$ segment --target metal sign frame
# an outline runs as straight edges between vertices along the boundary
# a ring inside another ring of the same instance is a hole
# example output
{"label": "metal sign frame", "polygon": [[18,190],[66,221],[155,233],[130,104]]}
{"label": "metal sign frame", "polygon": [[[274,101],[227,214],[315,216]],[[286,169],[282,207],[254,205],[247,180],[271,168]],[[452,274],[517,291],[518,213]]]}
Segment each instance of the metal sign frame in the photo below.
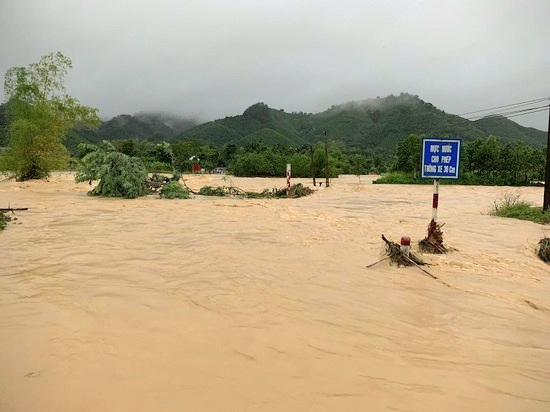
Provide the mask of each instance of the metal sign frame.
{"label": "metal sign frame", "polygon": [[421,164],[421,178],[432,179],[459,179],[460,152],[461,146],[461,139],[441,138],[436,138],[428,137],[422,139]]}

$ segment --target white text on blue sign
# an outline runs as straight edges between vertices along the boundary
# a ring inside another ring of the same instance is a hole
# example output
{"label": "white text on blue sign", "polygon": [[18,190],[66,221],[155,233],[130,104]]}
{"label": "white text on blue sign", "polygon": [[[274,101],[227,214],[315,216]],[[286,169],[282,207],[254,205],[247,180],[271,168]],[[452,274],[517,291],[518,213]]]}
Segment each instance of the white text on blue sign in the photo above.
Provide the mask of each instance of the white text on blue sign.
{"label": "white text on blue sign", "polygon": [[421,177],[426,178],[439,178],[458,179],[460,148],[460,139],[444,139],[424,138],[422,141],[422,154]]}

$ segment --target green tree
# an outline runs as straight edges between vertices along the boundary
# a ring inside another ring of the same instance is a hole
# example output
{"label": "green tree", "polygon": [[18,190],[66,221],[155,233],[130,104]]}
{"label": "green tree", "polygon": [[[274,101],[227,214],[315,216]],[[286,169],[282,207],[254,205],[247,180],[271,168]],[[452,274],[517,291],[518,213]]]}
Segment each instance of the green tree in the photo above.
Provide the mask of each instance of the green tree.
{"label": "green tree", "polygon": [[412,134],[399,142],[397,146],[397,161],[395,165],[395,170],[410,173],[412,173],[415,179],[420,168],[421,136]]}
{"label": "green tree", "polygon": [[190,158],[194,156],[200,158],[199,154],[203,143],[195,140],[189,139],[182,139],[172,144],[172,152],[173,150],[175,168],[181,172],[190,170],[193,163],[194,163]]}
{"label": "green tree", "polygon": [[64,85],[64,78],[72,64],[70,59],[59,52],[45,55],[38,63],[33,63],[26,67],[13,67],[6,72],[4,87],[9,122],[8,129],[8,149],[2,157],[2,165],[3,169],[13,172],[18,181],[47,177],[51,171],[65,166],[68,158],[68,153],[63,143],[67,131],[78,124],[96,125],[100,122],[95,109],[80,105],[78,101],[66,93]]}
{"label": "green tree", "polygon": [[138,155],[138,151],[136,141],[133,139],[126,139],[117,142],[113,142],[113,144],[117,149],[118,151],[131,157],[134,157]]}
{"label": "green tree", "polygon": [[366,160],[365,156],[364,156],[360,154],[356,154],[350,158],[351,166],[350,171],[358,177],[360,183],[360,177],[361,175],[366,173],[367,171],[367,167]]}
{"label": "green tree", "polygon": [[501,155],[502,145],[499,139],[493,135],[485,139],[478,139],[466,145],[464,149],[466,161],[465,166],[467,166],[466,170],[482,178],[484,183],[494,184],[502,182],[500,171],[502,170]]}
{"label": "green tree", "polygon": [[80,150],[89,152],[82,159],[79,165],[75,179],[77,183],[84,182],[90,180],[100,180],[99,184],[88,194],[92,195],[107,197],[111,197],[134,198],[146,195],[148,191],[145,185],[147,177],[147,170],[141,160],[137,158],[128,156],[122,153],[118,152],[110,142],[104,141],[99,146],[89,145],[81,145]]}
{"label": "green tree", "polygon": [[287,162],[291,164],[291,173],[293,177],[311,177],[311,159],[308,154],[300,153],[295,153],[290,156],[284,158],[288,158]]}
{"label": "green tree", "polygon": [[7,143],[7,131],[9,123],[8,121],[7,110],[6,104],[0,104],[0,147],[6,145]]}
{"label": "green tree", "polygon": [[230,164],[233,160],[237,151],[238,147],[234,144],[225,144],[220,155],[220,161],[223,166],[226,166]]}

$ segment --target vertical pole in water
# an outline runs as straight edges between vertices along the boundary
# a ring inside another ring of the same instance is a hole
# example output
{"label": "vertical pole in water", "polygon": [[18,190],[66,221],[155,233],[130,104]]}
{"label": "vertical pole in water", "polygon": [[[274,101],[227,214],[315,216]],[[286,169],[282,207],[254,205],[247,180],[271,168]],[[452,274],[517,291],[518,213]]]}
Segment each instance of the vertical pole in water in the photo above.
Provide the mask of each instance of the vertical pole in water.
{"label": "vertical pole in water", "polygon": [[433,199],[432,204],[432,219],[428,227],[428,238],[430,238],[437,229],[437,214],[438,210],[439,190],[439,178],[435,179],[434,180]]}
{"label": "vertical pole in water", "polygon": [[439,187],[439,179],[434,179],[433,199],[432,204],[432,220],[433,222],[437,222],[438,203]]}
{"label": "vertical pole in water", "polygon": [[547,136],[547,149],[546,164],[545,183],[543,201],[543,213],[546,213],[550,207],[550,104],[549,107],[549,120]]}
{"label": "vertical pole in water", "polygon": [[289,195],[291,184],[290,186],[291,172],[291,165],[289,162],[286,167],[286,173],[287,185],[286,190],[287,196]]}
{"label": "vertical pole in water", "polygon": [[311,172],[313,181],[313,185],[315,188],[316,184],[316,172],[314,162],[314,154],[313,145],[314,144],[310,145],[311,163]]}
{"label": "vertical pole in water", "polygon": [[329,176],[328,157],[328,141],[326,137],[328,132],[324,131],[325,141],[325,148],[324,146],[325,152],[325,174],[326,182],[325,186],[328,187],[329,187],[330,183],[329,180]]}

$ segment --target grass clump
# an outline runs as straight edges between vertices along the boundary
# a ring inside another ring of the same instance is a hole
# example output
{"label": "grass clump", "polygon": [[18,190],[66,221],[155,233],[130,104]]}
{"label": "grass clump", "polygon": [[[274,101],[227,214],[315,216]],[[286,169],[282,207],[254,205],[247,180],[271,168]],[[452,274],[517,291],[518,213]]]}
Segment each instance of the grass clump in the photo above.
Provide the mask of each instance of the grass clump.
{"label": "grass clump", "polygon": [[226,196],[226,191],[223,187],[219,186],[215,187],[209,186],[204,186],[199,189],[198,193],[199,195],[208,196],[219,196],[221,197]]}
{"label": "grass clump", "polygon": [[408,173],[394,172],[386,173],[377,179],[373,181],[373,184],[428,184],[433,182],[429,180],[423,180]]}
{"label": "grass clump", "polygon": [[188,189],[181,185],[178,181],[173,180],[163,186],[159,193],[160,198],[169,199],[188,199],[191,197]]}
{"label": "grass clump", "polygon": [[314,190],[308,187],[304,186],[300,183],[292,185],[287,196],[287,197],[292,198],[297,198],[307,196],[314,193]]}
{"label": "grass clump", "polygon": [[192,192],[196,194],[206,196],[228,196],[253,199],[270,198],[297,198],[309,195],[315,193],[312,189],[304,186],[300,183],[292,185],[287,196],[286,188],[279,189],[275,188],[271,189],[264,189],[262,192],[246,191],[232,185],[230,186],[220,186],[216,187],[206,186],[202,187],[198,192]]}
{"label": "grass clump", "polygon": [[490,211],[490,214],[495,216],[512,218],[530,221],[542,224],[550,224],[550,213],[543,213],[541,207],[536,207],[522,199],[519,194],[510,193],[506,193],[501,199],[494,201],[493,205]]}
{"label": "grass clump", "polygon": [[542,261],[546,262],[550,262],[550,237],[545,237],[539,241],[537,254]]}
{"label": "grass clump", "polygon": [[4,230],[7,226],[8,222],[12,221],[11,220],[11,217],[4,212],[0,212],[0,230]]}

